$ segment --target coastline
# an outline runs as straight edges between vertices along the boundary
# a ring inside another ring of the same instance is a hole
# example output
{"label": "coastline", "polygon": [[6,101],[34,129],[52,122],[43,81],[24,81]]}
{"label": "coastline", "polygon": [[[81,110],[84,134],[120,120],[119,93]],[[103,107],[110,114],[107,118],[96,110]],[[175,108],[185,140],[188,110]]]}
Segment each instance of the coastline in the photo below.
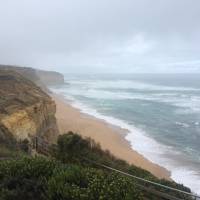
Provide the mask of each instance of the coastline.
{"label": "coastline", "polygon": [[115,156],[119,158],[127,161],[128,163],[133,164],[149,171],[157,177],[160,178],[164,178],[170,180],[170,172],[166,169],[150,161],[142,155],[136,151],[132,149],[130,144],[125,138],[128,131],[117,126],[114,126],[102,120],[81,112],[78,108],[74,108],[63,96],[53,93],[52,97],[56,104],[56,116],[59,130],[61,134],[66,132],[71,131],[75,132],[79,134],[83,137],[89,137],[93,139],[101,145],[102,149],[108,150]]}

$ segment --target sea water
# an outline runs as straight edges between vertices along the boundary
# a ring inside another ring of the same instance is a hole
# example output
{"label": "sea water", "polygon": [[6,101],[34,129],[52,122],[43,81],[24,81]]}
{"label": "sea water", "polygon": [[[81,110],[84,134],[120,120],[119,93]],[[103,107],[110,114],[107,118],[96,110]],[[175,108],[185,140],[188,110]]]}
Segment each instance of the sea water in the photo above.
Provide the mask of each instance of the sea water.
{"label": "sea water", "polygon": [[133,149],[139,152],[153,162],[170,170],[172,179],[189,187],[196,193],[200,195],[200,74],[127,74],[85,75],[75,75],[65,74],[65,78],[66,84],[50,87],[55,92],[64,95],[66,99],[71,100],[73,106],[77,107],[83,112],[104,120],[110,123],[126,129],[129,131],[126,138],[130,143]]}

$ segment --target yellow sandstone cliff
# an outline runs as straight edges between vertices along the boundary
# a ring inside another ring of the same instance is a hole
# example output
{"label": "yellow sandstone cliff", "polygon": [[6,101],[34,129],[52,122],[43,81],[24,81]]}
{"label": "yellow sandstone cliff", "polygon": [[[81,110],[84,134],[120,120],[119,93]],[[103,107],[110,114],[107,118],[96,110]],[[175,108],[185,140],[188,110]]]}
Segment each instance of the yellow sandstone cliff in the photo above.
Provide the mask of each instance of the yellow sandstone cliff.
{"label": "yellow sandstone cliff", "polygon": [[56,106],[54,102],[48,94],[47,94],[34,83],[28,79],[24,77],[21,73],[9,69],[5,70],[0,68],[0,138],[8,134],[12,135],[17,139],[22,139],[29,138],[34,135],[38,135],[48,139],[50,141],[55,141],[58,134],[58,130],[56,122],[55,114],[56,110]]}

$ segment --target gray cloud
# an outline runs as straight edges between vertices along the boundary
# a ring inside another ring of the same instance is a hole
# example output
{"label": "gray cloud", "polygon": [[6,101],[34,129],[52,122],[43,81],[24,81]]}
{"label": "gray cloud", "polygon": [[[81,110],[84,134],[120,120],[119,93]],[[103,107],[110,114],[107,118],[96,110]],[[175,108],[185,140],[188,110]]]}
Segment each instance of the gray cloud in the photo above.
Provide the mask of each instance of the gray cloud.
{"label": "gray cloud", "polygon": [[106,72],[174,72],[178,71],[193,72],[200,72],[200,0],[194,0],[190,1],[186,0],[156,0],[152,1],[146,0],[98,0],[94,1],[90,0],[30,0],[4,1],[2,0],[0,10],[1,15],[0,22],[0,62],[6,64],[12,64],[23,65],[48,69],[73,72]]}

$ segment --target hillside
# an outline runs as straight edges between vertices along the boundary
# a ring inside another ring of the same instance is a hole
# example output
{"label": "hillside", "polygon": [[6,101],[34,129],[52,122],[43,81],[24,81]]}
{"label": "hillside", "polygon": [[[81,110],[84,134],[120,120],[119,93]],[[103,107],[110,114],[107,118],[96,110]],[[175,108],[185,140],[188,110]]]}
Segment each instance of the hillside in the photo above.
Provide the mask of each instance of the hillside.
{"label": "hillside", "polygon": [[14,66],[6,65],[0,65],[0,70],[10,71],[11,70],[16,72],[20,74],[26,78],[30,80],[36,84],[45,91],[48,92],[50,91],[47,88],[48,85],[55,84],[63,84],[64,82],[64,76],[61,74],[57,72],[51,71],[47,71],[41,70],[25,67]]}
{"label": "hillside", "polygon": [[161,200],[168,199],[172,200],[185,199],[190,199],[190,197],[171,190],[154,185],[135,179],[128,177],[116,172],[106,169],[102,166],[95,164],[99,163],[110,166],[136,176],[168,186],[188,192],[190,192],[190,190],[182,185],[165,180],[160,180],[147,171],[129,164],[112,156],[109,152],[101,150],[100,146],[90,139],[82,139],[79,135],[69,132],[69,133],[59,136],[57,144],[49,147],[49,157],[39,156],[33,158],[28,156],[16,160],[2,161],[0,163],[0,199],[13,199],[18,198],[22,200],[78,200],[145,200],[149,199],[156,200]]}
{"label": "hillside", "polygon": [[54,102],[49,95],[48,95],[35,84],[31,81],[27,79],[19,73],[15,71],[6,69],[0,69],[0,137],[4,138],[10,135],[14,136],[18,140],[22,140],[31,136],[35,135],[39,135],[49,139],[51,141],[55,140],[58,132],[55,115],[56,107]]}
{"label": "hillside", "polygon": [[64,76],[60,73],[53,71],[52,71],[36,70],[36,73],[39,78],[45,85],[49,85],[62,84],[64,83]]}

